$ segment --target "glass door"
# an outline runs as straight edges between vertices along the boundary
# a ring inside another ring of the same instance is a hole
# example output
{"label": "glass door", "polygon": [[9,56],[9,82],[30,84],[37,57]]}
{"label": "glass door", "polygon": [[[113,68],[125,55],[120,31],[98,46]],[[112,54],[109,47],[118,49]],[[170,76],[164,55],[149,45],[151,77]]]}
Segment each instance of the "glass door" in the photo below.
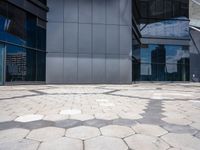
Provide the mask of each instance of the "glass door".
{"label": "glass door", "polygon": [[0,85],[3,85],[4,83],[4,51],[5,47],[3,43],[2,45],[0,42]]}

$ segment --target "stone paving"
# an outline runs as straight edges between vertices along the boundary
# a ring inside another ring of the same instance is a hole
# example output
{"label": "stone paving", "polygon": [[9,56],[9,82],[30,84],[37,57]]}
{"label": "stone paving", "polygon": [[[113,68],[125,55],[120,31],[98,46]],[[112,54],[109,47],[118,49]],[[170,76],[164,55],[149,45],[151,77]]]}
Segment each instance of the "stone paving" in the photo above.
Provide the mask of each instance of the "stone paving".
{"label": "stone paving", "polygon": [[0,87],[0,150],[200,150],[200,84],[196,83],[140,83],[131,85],[27,85],[5,86]]}

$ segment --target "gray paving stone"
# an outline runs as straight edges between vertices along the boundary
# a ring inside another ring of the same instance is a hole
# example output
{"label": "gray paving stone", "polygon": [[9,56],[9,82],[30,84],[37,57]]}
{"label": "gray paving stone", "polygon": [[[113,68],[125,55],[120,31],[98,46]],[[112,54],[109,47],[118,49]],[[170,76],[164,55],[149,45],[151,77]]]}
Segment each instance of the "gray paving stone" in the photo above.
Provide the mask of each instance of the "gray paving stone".
{"label": "gray paving stone", "polygon": [[165,124],[161,126],[169,132],[174,133],[188,133],[192,134],[192,135],[197,133],[198,131],[196,129],[192,128],[189,126],[174,125],[169,124]]}
{"label": "gray paving stone", "polygon": [[39,150],[83,150],[83,144],[81,140],[73,139],[65,137],[61,137],[63,138],[59,138],[52,141],[48,141],[44,142],[40,145]]}
{"label": "gray paving stone", "polygon": [[167,150],[169,147],[169,145],[162,140],[153,136],[138,134],[134,134],[136,135],[133,135],[127,138],[125,138],[125,140],[128,145],[131,149],[138,150]]}
{"label": "gray paving stone", "polygon": [[115,119],[117,120],[113,120],[112,124],[115,125],[127,126],[131,127],[131,126],[136,124],[136,121],[127,119]]}
{"label": "gray paving stone", "polygon": [[107,136],[122,138],[129,136],[135,133],[131,128],[124,126],[114,125],[110,125],[108,126],[102,127],[100,130],[102,134],[102,135]]}
{"label": "gray paving stone", "polygon": [[24,139],[20,140],[16,140],[8,142],[0,143],[0,150],[37,150],[38,147],[40,143],[36,141]]}
{"label": "gray paving stone", "polygon": [[162,139],[164,140],[172,146],[176,148],[185,149],[191,149],[198,150],[200,147],[200,139],[197,138],[189,134],[182,134],[170,133],[168,134],[163,136]]}
{"label": "gray paving stone", "polygon": [[154,125],[142,124],[137,124],[133,126],[132,127],[136,133],[148,135],[153,136],[160,136],[165,134],[168,133],[167,131],[159,126]]}
{"label": "gray paving stone", "polygon": [[47,128],[36,129],[31,131],[27,137],[28,139],[32,139],[38,141],[44,141],[53,140],[59,138],[63,136],[65,132],[65,129],[53,127],[45,127]]}
{"label": "gray paving stone", "polygon": [[87,140],[85,142],[85,150],[128,150],[128,148],[125,143],[121,139],[117,138],[109,137],[100,136],[89,140]]}
{"label": "gray paving stone", "polygon": [[17,128],[13,128],[13,129],[4,130],[0,131],[0,143],[5,142],[16,140],[19,140],[24,138],[29,132],[29,130]]}
{"label": "gray paving stone", "polygon": [[20,116],[15,119],[15,121],[20,122],[30,122],[40,120],[43,118],[43,115],[39,115],[29,114],[31,115],[26,115]]}
{"label": "gray paving stone", "polygon": [[62,120],[64,121],[59,121],[55,123],[56,128],[57,127],[64,128],[68,129],[66,128],[70,128],[82,125],[82,122],[77,120]]}
{"label": "gray paving stone", "polygon": [[100,134],[99,129],[94,127],[80,126],[78,127],[71,128],[67,130],[65,136],[67,137],[79,139],[84,140],[99,136]]}
{"label": "gray paving stone", "polygon": [[89,120],[84,122],[84,125],[88,126],[92,126],[95,127],[100,128],[107,125],[111,123],[111,121],[109,121],[98,119],[92,119],[94,120]]}

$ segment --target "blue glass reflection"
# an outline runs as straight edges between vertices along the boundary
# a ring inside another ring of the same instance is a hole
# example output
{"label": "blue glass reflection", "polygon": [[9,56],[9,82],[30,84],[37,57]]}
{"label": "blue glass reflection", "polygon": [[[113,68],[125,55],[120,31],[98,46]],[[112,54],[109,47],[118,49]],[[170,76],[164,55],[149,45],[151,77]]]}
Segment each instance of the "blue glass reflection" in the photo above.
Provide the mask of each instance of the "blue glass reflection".
{"label": "blue glass reflection", "polygon": [[140,52],[140,63],[134,62],[134,68],[137,68],[136,69],[132,71],[140,71],[140,80],[151,81],[189,81],[189,47],[187,46],[167,45],[157,45],[151,44],[153,45],[142,45]]}
{"label": "blue glass reflection", "polygon": [[189,22],[186,17],[178,17],[180,18],[175,18],[172,20],[166,20],[153,23],[147,24],[141,24],[141,33],[143,37],[165,37],[184,38],[188,38],[189,36]]}

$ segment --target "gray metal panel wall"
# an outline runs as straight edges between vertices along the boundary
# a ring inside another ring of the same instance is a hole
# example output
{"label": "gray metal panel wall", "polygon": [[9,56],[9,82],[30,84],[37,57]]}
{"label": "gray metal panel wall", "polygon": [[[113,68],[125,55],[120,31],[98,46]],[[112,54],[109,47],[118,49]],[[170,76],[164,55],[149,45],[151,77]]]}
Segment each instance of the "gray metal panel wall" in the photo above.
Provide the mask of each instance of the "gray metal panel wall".
{"label": "gray metal panel wall", "polygon": [[132,64],[130,55],[132,50],[132,40],[131,17],[132,13],[131,6],[131,0],[55,0],[48,0],[49,14],[48,12],[47,39],[47,69],[46,74],[47,83],[114,83],[132,83]]}

